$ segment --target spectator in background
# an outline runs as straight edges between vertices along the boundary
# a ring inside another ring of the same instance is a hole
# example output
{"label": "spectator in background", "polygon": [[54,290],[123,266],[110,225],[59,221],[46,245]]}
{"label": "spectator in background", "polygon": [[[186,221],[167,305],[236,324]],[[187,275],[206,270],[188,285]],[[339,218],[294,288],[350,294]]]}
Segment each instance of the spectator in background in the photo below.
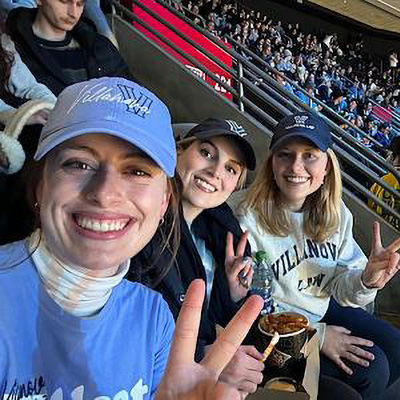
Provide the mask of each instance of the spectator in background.
{"label": "spectator in background", "polygon": [[294,91],[292,86],[285,78],[283,71],[278,71],[281,73],[278,73],[278,72],[274,74],[276,80],[278,84],[278,85],[282,86],[285,90],[292,94],[294,94]]}
{"label": "spectator in background", "polygon": [[392,50],[389,56],[389,65],[393,80],[395,80],[397,77],[398,59],[398,56],[396,51]]}
{"label": "spectator in background", "polygon": [[212,34],[217,37],[219,37],[218,34],[218,32],[216,28],[215,29],[215,25],[214,21],[210,20],[207,23],[207,30]]}
{"label": "spectator in background", "polygon": [[373,78],[369,78],[367,84],[366,96],[371,97],[377,95],[378,95],[381,89],[380,88],[377,84],[375,80]]}
{"label": "spectator in background", "polygon": [[376,96],[375,100],[379,105],[383,105],[385,99],[382,92],[380,94]]}
{"label": "spectator in background", "polygon": [[364,117],[365,118],[369,118],[371,121],[373,118],[372,113],[373,109],[373,105],[372,102],[368,101],[367,103],[364,103],[364,105],[362,113]]}
{"label": "spectator in background", "polygon": [[[100,0],[85,0],[85,14],[89,18],[95,23],[97,31],[101,34],[105,36],[118,48],[118,43],[107,22],[107,20],[100,6]],[[0,0],[0,17],[6,18],[10,10],[18,7],[35,8],[38,6],[36,0]]]}
{"label": "spectator in background", "polygon": [[21,7],[11,10],[7,19],[7,28],[22,59],[39,82],[43,83],[57,96],[66,86],[92,78],[107,76],[114,76],[129,77],[130,75],[128,67],[113,44],[105,37],[97,33],[95,28],[89,20],[81,19],[84,6],[84,0],[39,0],[37,9],[30,9]]}
{"label": "spectator in background", "polygon": [[277,65],[277,69],[280,71],[287,73],[292,73],[294,68],[292,61],[292,53],[289,49],[285,49],[283,52],[283,57]]}
{"label": "spectator in background", "polygon": [[322,81],[322,82],[318,87],[318,94],[321,101],[325,102],[325,103],[329,101],[332,91],[330,81],[326,76]]}
{"label": "spectator in background", "polygon": [[305,104],[310,107],[316,109],[318,109],[318,104],[314,101],[312,100],[310,96],[315,96],[314,89],[315,91],[315,86],[314,82],[310,81],[308,81],[305,86],[308,96],[303,93],[302,91],[298,90],[296,92],[297,97]]}
{"label": "spectator in background", "polygon": [[374,119],[372,118],[368,118],[367,121],[367,128],[366,132],[372,137],[373,137],[376,135],[377,131],[377,125]]}
{"label": "spectator in background", "polygon": [[331,43],[334,37],[332,34],[329,34],[325,36],[325,37],[322,41],[322,46],[323,50],[328,51],[331,49]]}
{"label": "spectator in background", "polygon": [[355,99],[358,100],[362,100],[363,96],[363,90],[360,86],[360,83],[357,77],[357,75],[354,79],[354,81],[348,88],[348,92],[350,97]]}
{"label": "spectator in background", "polygon": [[[372,193],[394,210],[400,213],[400,204],[399,199],[386,190],[377,183],[374,183],[370,189]],[[400,230],[400,220],[386,211],[377,203],[375,203],[372,199],[368,199],[368,207],[374,210],[398,230]],[[400,137],[396,137],[391,143],[390,154],[387,160],[389,161],[398,173],[400,173]],[[400,192],[400,185],[398,179],[390,172],[382,177],[382,180],[394,189]]]}
{"label": "spectator in background", "polygon": [[349,124],[343,124],[340,126],[352,136],[356,139],[360,141],[362,140],[362,136],[359,134],[357,130],[353,128],[353,125],[356,125],[356,118],[353,114],[349,114],[346,118],[349,122]]}
{"label": "spectator in background", "polygon": [[384,148],[388,149],[390,146],[391,141],[389,124],[385,123],[382,123],[379,127],[378,131],[375,135],[375,139],[380,143],[381,143]]}
{"label": "spectator in background", "polygon": [[[335,86],[334,86],[332,90],[331,96],[330,98],[327,102],[328,107],[329,107],[335,112],[340,115],[342,115],[346,105],[343,94],[343,92],[339,87]],[[337,116],[330,115],[326,110],[324,110],[325,114],[334,122],[338,125],[340,126],[342,124],[342,120]]]}
{"label": "spectator in background", "polygon": [[363,119],[361,115],[357,115],[356,118],[356,126],[362,130],[365,131],[365,124]]}
{"label": "spectator in background", "polygon": [[[98,33],[106,37],[113,43],[116,48],[118,48],[118,43],[116,38],[111,30],[106,18],[100,5],[100,0],[85,0],[85,5],[84,14],[95,23],[96,27]],[[181,11],[183,12],[183,8]]]}
{"label": "spectator in background", "polygon": [[202,28],[206,28],[204,19],[200,16],[199,11],[199,6],[196,4],[194,4],[191,9],[192,13],[189,16],[195,24],[201,26]]}
{"label": "spectator in background", "polygon": [[358,105],[356,100],[355,99],[351,99],[348,107],[346,111],[350,114],[353,114],[355,118],[358,114]]}
{"label": "spectator in background", "polygon": [[184,15],[183,3],[182,5],[182,0],[169,0],[170,5],[176,9],[178,11],[182,12]]}
{"label": "spectator in background", "polygon": [[327,104],[330,108],[339,114],[341,114],[341,113],[343,109],[343,104],[342,99],[343,101],[343,93],[341,89],[335,86],[334,88],[333,86],[331,97]]}
{"label": "spectator in background", "polygon": [[303,57],[301,56],[297,56],[294,61],[295,66],[298,78],[299,78],[300,84],[304,84],[306,81],[308,74],[308,72],[303,62]]}

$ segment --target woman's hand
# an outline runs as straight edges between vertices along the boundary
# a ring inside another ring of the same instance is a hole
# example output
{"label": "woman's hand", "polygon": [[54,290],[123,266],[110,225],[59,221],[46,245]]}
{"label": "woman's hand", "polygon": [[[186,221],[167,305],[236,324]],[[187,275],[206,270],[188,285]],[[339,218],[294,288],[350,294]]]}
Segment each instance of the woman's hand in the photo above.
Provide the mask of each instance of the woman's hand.
{"label": "woman's hand", "polygon": [[166,372],[158,388],[155,398],[157,400],[240,400],[243,396],[237,389],[230,385],[219,381],[220,374],[235,354],[250,328],[262,309],[263,303],[262,299],[257,296],[251,296],[246,302],[209,350],[201,363],[195,363],[194,357],[205,289],[204,282],[200,280],[195,280],[191,284],[186,294],[184,302],[177,321]]}
{"label": "woman's hand", "polygon": [[382,246],[381,239],[379,222],[375,221],[373,227],[373,236],[371,252],[366,266],[361,277],[363,284],[368,288],[373,288],[382,289],[385,285],[396,273],[400,268],[400,255],[396,252],[400,247],[400,238],[398,238],[385,248]]}
{"label": "woman's hand", "polygon": [[374,355],[360,347],[361,346],[371,347],[375,344],[369,340],[363,339],[355,336],[351,336],[351,332],[343,327],[328,325],[326,329],[324,341],[321,351],[323,354],[337,364],[337,366],[351,376],[354,371],[345,364],[343,360],[347,360],[365,367],[369,367],[369,361],[374,360]]}
{"label": "woman's hand", "polygon": [[257,349],[253,346],[240,346],[230,361],[221,373],[219,381],[227,383],[236,388],[244,395],[245,394],[254,393],[257,389],[258,384],[262,383],[264,365],[261,361],[263,354],[257,351]]}
{"label": "woman's hand", "polygon": [[252,261],[251,257],[243,257],[247,242],[248,232],[245,232],[241,237],[237,246],[236,253],[235,255],[233,240],[233,235],[229,232],[227,235],[225,264],[225,271],[227,276],[231,297],[234,302],[237,302],[245,297],[251,285],[253,274]]}

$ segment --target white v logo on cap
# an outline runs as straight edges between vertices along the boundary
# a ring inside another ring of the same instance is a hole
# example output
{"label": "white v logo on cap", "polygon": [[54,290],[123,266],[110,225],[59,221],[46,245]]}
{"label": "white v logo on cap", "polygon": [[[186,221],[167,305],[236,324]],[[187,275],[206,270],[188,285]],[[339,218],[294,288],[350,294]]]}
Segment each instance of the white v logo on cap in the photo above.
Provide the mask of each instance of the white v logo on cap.
{"label": "white v logo on cap", "polygon": [[140,91],[138,97],[134,88],[126,85],[119,84],[118,86],[122,93],[128,107],[127,111],[132,112],[141,117],[144,118],[150,113],[150,108],[153,102],[154,101]]}
{"label": "white v logo on cap", "polygon": [[242,137],[248,136],[247,135],[247,134],[243,127],[240,125],[235,121],[231,120],[225,120],[228,125],[230,126],[230,130],[236,134]]}
{"label": "white v logo on cap", "polygon": [[306,120],[310,117],[306,116],[295,116],[294,118],[297,124],[304,124]]}

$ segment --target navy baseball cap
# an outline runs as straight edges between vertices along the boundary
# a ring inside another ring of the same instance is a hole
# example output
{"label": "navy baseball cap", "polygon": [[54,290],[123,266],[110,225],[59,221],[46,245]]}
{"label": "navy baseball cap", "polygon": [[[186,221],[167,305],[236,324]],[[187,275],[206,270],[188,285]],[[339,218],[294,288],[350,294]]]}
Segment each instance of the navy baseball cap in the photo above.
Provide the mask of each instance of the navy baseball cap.
{"label": "navy baseball cap", "polygon": [[78,83],[70,86],[62,91],[42,131],[34,160],[39,160],[58,145],[72,138],[89,133],[103,133],[118,137],[125,140],[143,151],[171,178],[174,174],[176,163],[176,147],[171,124],[171,119],[169,111],[165,104],[151,92],[138,84],[123,78],[106,77]]}
{"label": "navy baseball cap", "polygon": [[300,137],[310,141],[319,149],[325,152],[333,143],[329,127],[322,119],[313,113],[305,112],[298,112],[283,118],[276,126],[273,132],[273,136],[270,145],[270,150],[276,149],[279,146],[286,140],[293,137]]}
{"label": "navy baseball cap", "polygon": [[246,167],[250,170],[254,170],[256,166],[256,157],[252,146],[245,138],[248,134],[243,127],[235,121],[214,118],[210,118],[205,120],[188,131],[183,140],[191,137],[195,137],[199,139],[206,139],[218,136],[229,136],[236,140],[244,156]]}

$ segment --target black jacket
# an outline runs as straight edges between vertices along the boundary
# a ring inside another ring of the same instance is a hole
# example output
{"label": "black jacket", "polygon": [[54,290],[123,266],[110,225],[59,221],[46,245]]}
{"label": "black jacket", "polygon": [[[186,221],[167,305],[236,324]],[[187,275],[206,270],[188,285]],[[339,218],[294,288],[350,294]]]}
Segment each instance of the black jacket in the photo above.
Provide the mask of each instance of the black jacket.
{"label": "black jacket", "polygon": [[[196,236],[204,240],[207,248],[212,253],[217,265],[214,276],[213,284],[208,311],[205,305],[203,307],[196,358],[201,360],[204,350],[204,346],[213,343],[216,337],[215,323],[225,327],[243,302],[236,303],[231,300],[224,264],[227,232],[233,232],[235,249],[242,234],[241,229],[229,206],[225,203],[220,206],[212,209],[205,210],[192,222],[192,230]],[[148,270],[149,262],[156,247],[161,245],[161,238],[156,236],[145,249],[132,260],[128,279],[141,282],[152,287],[161,293],[169,305],[175,319],[177,318],[187,289],[192,280],[199,278],[206,279],[205,272],[202,261],[193,241],[192,235],[181,213],[181,241],[175,262],[160,283],[154,286],[156,280],[169,264],[171,259],[169,251],[165,251],[152,268]],[[251,255],[250,246],[247,245],[245,256]]]}
{"label": "black jacket", "polygon": [[[31,9],[19,7],[10,11],[7,20],[7,30],[15,44],[17,50],[23,61],[28,67],[37,80],[48,87],[56,96],[68,85],[63,74],[61,67],[34,39],[32,25],[36,17],[37,9]],[[78,42],[84,53],[86,67],[88,79],[97,78],[104,76],[120,76],[130,79],[131,77],[128,67],[113,44],[107,38],[102,35],[98,34],[93,24],[89,20],[81,19],[71,32],[72,37]]]}

